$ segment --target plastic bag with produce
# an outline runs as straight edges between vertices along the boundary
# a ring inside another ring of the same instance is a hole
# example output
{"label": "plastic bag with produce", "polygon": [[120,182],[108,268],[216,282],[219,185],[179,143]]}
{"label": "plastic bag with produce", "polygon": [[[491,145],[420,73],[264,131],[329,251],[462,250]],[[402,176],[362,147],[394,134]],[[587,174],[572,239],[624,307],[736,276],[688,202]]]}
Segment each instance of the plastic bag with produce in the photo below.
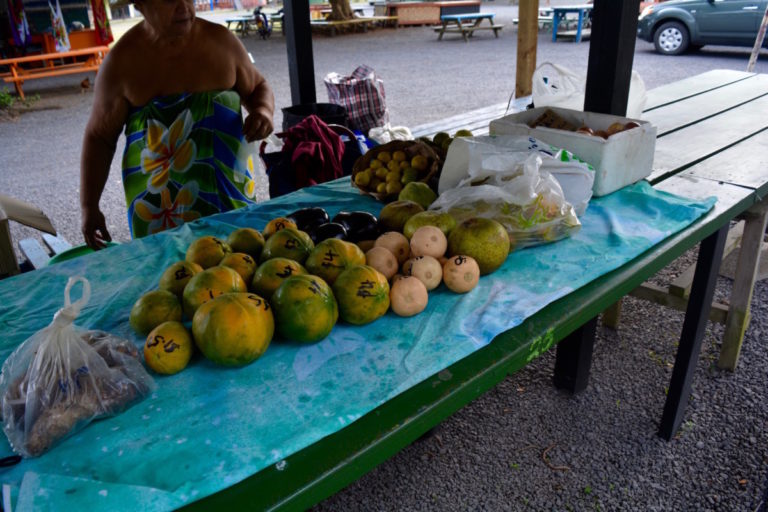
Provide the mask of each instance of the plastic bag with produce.
{"label": "plastic bag with produce", "polygon": [[537,152],[521,151],[517,152],[483,154],[475,153],[468,155],[468,174],[453,188],[442,190],[437,200],[430,206],[430,210],[446,211],[459,223],[473,217],[482,217],[494,219],[504,225],[510,237],[510,251],[562,239],[577,232],[581,225],[571,204],[566,201],[560,184],[550,173],[541,169],[543,159]]}
{"label": "plastic bag with produce", "polygon": [[[154,381],[142,366],[136,346],[130,341],[117,338],[106,332],[80,329],[73,324],[90,297],[90,284],[84,277],[69,278],[65,291],[65,306],[55,314],[51,324],[25,340],[6,360],[0,374],[0,404],[2,408],[3,428],[13,450],[25,457],[39,456],[60,440],[83,428],[93,420],[120,413],[149,394],[155,387]],[[82,283],[82,297],[73,303],[70,299],[70,291],[77,282]]]}

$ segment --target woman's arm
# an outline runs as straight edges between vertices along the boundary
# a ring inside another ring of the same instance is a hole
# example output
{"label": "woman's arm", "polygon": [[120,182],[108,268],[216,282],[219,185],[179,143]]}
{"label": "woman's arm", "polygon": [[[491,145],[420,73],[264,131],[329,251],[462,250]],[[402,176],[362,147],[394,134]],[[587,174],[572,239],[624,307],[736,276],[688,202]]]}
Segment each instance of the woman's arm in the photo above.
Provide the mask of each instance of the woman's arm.
{"label": "woman's arm", "polygon": [[130,104],[123,94],[123,90],[110,54],[104,61],[97,75],[93,107],[84,135],[81,160],[80,187],[80,200],[82,219],[82,231],[86,244],[93,249],[103,248],[106,242],[111,241],[111,237],[106,227],[105,218],[99,207],[99,202],[106,183],[119,136],[130,109]]}
{"label": "woman's arm", "polygon": [[247,141],[259,140],[267,137],[273,131],[274,95],[271,88],[264,77],[259,72],[251,61],[246,49],[238,39],[233,36],[233,52],[235,56],[236,76],[235,89],[240,96],[242,102],[249,114],[244,121],[243,132]]}

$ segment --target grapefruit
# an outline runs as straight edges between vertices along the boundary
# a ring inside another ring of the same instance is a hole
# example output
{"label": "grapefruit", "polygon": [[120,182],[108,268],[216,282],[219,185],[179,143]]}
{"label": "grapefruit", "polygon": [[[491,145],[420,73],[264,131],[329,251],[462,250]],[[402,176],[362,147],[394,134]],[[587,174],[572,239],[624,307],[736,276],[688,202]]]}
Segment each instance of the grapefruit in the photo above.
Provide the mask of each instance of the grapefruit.
{"label": "grapefruit", "polygon": [[510,242],[509,236],[503,225],[492,219],[478,217],[468,219],[457,225],[451,232],[448,238],[448,248],[447,252],[448,256],[462,255],[471,257],[477,262],[481,275],[489,274],[499,268],[504,262],[509,254]]}

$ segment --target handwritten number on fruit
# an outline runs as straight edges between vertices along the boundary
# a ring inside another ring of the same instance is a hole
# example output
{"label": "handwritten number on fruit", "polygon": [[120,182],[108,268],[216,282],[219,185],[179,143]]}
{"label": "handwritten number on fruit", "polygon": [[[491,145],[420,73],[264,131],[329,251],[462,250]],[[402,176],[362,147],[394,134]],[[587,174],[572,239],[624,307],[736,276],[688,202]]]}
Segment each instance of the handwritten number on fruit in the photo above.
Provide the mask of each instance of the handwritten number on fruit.
{"label": "handwritten number on fruit", "polygon": [[336,253],[329,249],[325,254],[322,262],[321,266],[325,268],[333,267],[338,268],[342,268],[342,265],[335,264],[340,255]]}
{"label": "handwritten number on fruit", "polygon": [[286,278],[292,275],[294,269],[286,264],[283,271],[281,272],[276,273],[276,276],[283,278]]}
{"label": "handwritten number on fruit", "polygon": [[171,353],[181,347],[172,339],[166,340],[163,335],[155,335],[152,339],[147,341],[147,347],[150,348],[157,346],[158,344],[162,344],[163,350],[167,353]]}
{"label": "handwritten number on fruit", "polygon": [[321,290],[322,291],[318,282],[314,280],[311,280],[311,284],[309,286],[309,291],[317,295],[321,294]]}
{"label": "handwritten number on fruit", "polygon": [[180,281],[188,277],[191,275],[186,268],[181,268],[175,271],[175,279]]}
{"label": "handwritten number on fruit", "polygon": [[287,239],[285,242],[284,247],[287,249],[295,249],[297,246],[297,241],[294,239]]}
{"label": "handwritten number on fruit", "polygon": [[374,289],[374,282],[369,280],[365,280],[359,284],[357,292],[357,296],[365,298],[368,297],[372,297],[373,295],[370,290]]}
{"label": "handwritten number on fruit", "polygon": [[456,256],[454,260],[454,264],[457,266],[464,264],[467,260],[465,256],[458,255],[460,256]]}

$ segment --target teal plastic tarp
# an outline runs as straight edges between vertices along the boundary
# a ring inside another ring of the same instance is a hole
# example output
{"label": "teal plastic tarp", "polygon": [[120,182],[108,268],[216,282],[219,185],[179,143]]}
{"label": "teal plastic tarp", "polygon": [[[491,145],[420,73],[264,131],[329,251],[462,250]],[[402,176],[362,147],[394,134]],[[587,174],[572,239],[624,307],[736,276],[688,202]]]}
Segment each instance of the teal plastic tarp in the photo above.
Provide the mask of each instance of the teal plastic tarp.
{"label": "teal plastic tarp", "polygon": [[[632,259],[701,217],[715,201],[694,202],[654,190],[642,182],[592,201],[582,220],[583,228],[573,238],[512,253],[498,272],[482,277],[478,286],[468,294],[456,295],[442,286],[430,293],[427,309],[413,318],[401,318],[391,313],[367,326],[337,325],[327,339],[309,346],[275,339],[263,357],[250,365],[236,369],[219,367],[198,356],[180,375],[156,378],[158,389],[152,396],[116,417],[95,422],[40,457],[0,471],[0,480],[16,501],[15,510],[168,510],[219,491],[273,464],[336,431],[405,390],[489,343],[496,335],[514,327],[546,305]],[[212,234],[224,237],[238,226],[262,229],[270,219],[303,207],[324,205],[332,217],[340,210],[365,210],[377,214],[382,205],[354,191],[346,179],[308,189],[245,209],[210,217],[177,229],[0,281],[0,359],[4,359],[31,334],[46,326],[63,303],[63,292],[68,276],[83,275],[91,282],[93,296],[76,323],[82,327],[103,329],[135,341],[139,347],[143,342],[128,326],[128,316],[134,300],[155,287],[164,268],[183,257],[187,246],[197,236]],[[0,441],[0,457],[12,454],[4,436]],[[530,359],[549,347],[531,346]]]}

